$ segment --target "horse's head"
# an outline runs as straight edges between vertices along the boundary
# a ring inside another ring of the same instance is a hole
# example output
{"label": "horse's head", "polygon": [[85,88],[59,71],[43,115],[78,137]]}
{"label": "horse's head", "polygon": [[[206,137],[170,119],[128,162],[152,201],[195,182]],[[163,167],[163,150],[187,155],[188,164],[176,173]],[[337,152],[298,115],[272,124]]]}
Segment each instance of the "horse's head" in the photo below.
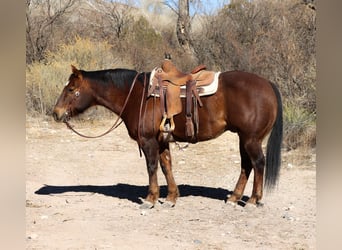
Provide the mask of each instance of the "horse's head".
{"label": "horse's head", "polygon": [[82,75],[82,71],[78,70],[75,66],[71,65],[72,73],[69,78],[69,79],[64,88],[54,108],[53,113],[54,118],[57,122],[66,121],[71,117],[76,115],[82,112],[91,106],[93,98],[89,88],[89,85]]}

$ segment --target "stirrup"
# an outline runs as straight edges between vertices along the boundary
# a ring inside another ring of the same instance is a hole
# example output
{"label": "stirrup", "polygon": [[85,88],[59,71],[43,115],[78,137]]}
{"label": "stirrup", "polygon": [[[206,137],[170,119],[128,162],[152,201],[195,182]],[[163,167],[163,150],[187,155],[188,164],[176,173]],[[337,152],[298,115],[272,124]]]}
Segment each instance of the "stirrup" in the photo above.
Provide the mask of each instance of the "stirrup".
{"label": "stirrup", "polygon": [[[173,122],[173,117],[172,117],[169,119],[164,115],[164,116],[159,128],[160,128],[160,131],[163,132],[170,133],[174,131],[175,127],[174,120]],[[170,121],[167,124],[166,121],[168,120]]]}

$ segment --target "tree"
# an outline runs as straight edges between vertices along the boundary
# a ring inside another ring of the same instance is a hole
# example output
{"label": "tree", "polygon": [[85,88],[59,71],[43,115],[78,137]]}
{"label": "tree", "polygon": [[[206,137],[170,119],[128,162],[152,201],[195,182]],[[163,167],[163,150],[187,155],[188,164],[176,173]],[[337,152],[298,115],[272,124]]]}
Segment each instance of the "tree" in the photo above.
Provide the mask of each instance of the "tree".
{"label": "tree", "polygon": [[177,15],[176,33],[179,46],[180,46],[183,51],[184,52],[194,60],[195,60],[194,54],[194,50],[192,46],[191,35],[191,21],[189,7],[189,0],[178,0],[178,4],[174,1],[164,1],[164,4],[174,11]]}
{"label": "tree", "polygon": [[117,40],[121,40],[125,32],[128,28],[133,22],[133,17],[134,11],[133,13],[134,8],[127,4],[118,3],[117,1],[112,1],[95,0],[91,1],[86,1],[93,11],[90,15],[95,15],[100,18],[95,22],[91,22],[92,28],[100,33],[102,37],[107,38],[112,37],[112,34],[114,34]]}
{"label": "tree", "polygon": [[177,25],[177,30],[176,32],[179,44],[187,54],[192,54],[193,51],[191,45],[190,31],[191,29],[190,19],[189,8],[189,0],[179,0],[179,7]]}
{"label": "tree", "polygon": [[71,8],[75,4],[77,0],[61,0],[57,1],[49,0],[44,1],[34,0],[26,0],[26,62],[30,63],[34,61],[40,61],[44,59],[44,54],[51,44],[53,39],[54,29],[56,25]]}

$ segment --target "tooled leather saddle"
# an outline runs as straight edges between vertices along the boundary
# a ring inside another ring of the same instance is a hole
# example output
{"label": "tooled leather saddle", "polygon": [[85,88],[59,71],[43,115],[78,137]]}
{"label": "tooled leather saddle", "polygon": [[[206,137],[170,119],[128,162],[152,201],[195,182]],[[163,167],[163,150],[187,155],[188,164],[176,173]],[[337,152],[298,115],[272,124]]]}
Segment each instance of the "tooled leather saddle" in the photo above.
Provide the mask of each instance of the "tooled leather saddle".
{"label": "tooled leather saddle", "polygon": [[[206,70],[206,65],[200,65],[195,68],[189,73],[184,73],[177,68],[169,59],[165,59],[162,63],[161,67],[155,68],[151,74],[151,81],[148,96],[155,94],[159,95],[163,118],[160,125],[160,131],[162,132],[171,133],[176,128],[173,120],[173,116],[181,113],[182,109],[181,96],[185,96],[186,100],[186,135],[189,141],[194,141],[196,138],[195,133],[198,134],[198,121],[197,102],[202,107],[203,105],[200,98],[201,90],[212,83],[218,74],[215,72]],[[191,114],[193,109],[194,116]]]}

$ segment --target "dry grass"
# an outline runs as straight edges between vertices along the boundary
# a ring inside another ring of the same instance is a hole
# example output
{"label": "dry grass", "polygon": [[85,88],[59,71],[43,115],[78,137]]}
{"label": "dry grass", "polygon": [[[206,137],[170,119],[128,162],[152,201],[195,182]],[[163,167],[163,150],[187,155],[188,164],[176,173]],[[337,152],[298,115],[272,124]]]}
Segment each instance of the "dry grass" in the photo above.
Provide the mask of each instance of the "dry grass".
{"label": "dry grass", "polygon": [[123,64],[118,58],[114,56],[111,50],[111,46],[106,42],[96,42],[86,39],[76,38],[74,43],[60,46],[57,52],[53,53],[47,53],[46,58],[47,63],[34,63],[27,66],[26,73],[26,100],[27,112],[31,115],[50,115],[53,107],[67,80],[71,72],[70,65],[73,64],[82,69],[88,70],[109,68],[113,68]]}
{"label": "dry grass", "polygon": [[315,114],[309,112],[305,109],[297,106],[293,103],[285,103],[284,106],[284,147],[288,150],[296,149],[300,147],[307,148],[312,148],[316,146],[316,119]]}

